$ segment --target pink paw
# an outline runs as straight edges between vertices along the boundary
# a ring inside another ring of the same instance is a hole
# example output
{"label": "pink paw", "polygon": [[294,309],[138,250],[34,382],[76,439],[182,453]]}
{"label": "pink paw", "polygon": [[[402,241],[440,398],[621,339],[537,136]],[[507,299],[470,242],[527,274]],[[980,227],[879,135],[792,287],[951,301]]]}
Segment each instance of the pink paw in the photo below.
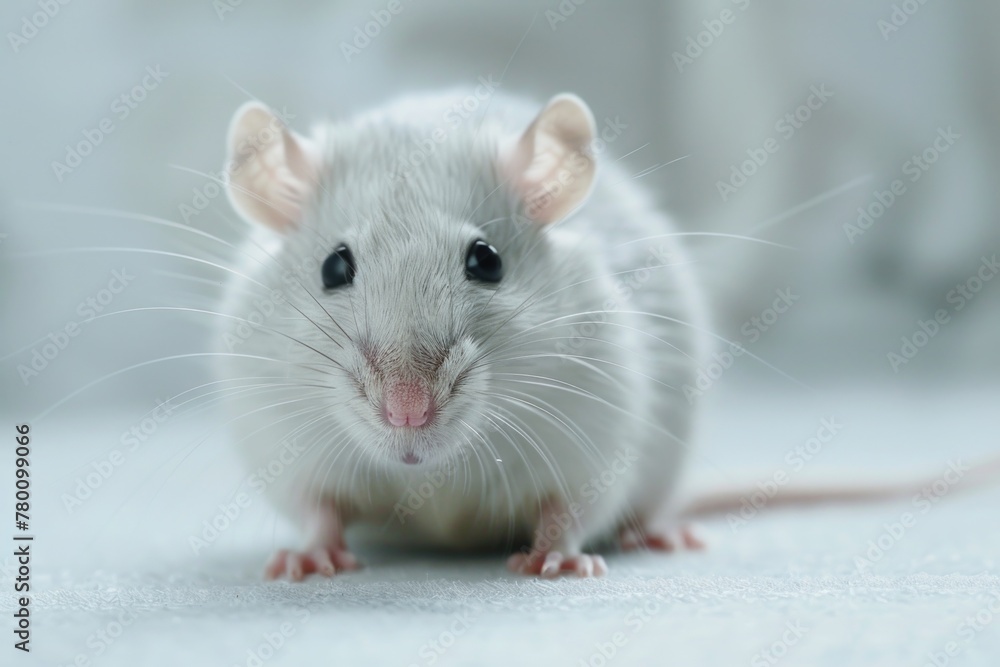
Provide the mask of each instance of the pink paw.
{"label": "pink paw", "polygon": [[563,556],[560,552],[532,552],[528,554],[521,552],[511,555],[507,562],[508,569],[518,574],[533,575],[545,577],[556,577],[562,574],[575,574],[580,577],[602,576],[607,573],[608,569],[603,557],[599,555],[580,554],[573,556]]}
{"label": "pink paw", "polygon": [[643,530],[632,528],[623,529],[620,534],[620,543],[622,550],[629,551],[644,549],[656,551],[671,552],[682,549],[695,550],[705,549],[705,543],[695,535],[690,526],[684,525],[674,529],[658,530],[653,529]]}
{"label": "pink paw", "polygon": [[277,579],[284,575],[291,581],[300,581],[307,575],[314,573],[329,577],[340,571],[345,571],[359,569],[360,565],[353,555],[344,549],[337,547],[317,547],[305,552],[295,552],[288,550],[280,550],[271,558],[265,568],[265,577],[270,580]]}

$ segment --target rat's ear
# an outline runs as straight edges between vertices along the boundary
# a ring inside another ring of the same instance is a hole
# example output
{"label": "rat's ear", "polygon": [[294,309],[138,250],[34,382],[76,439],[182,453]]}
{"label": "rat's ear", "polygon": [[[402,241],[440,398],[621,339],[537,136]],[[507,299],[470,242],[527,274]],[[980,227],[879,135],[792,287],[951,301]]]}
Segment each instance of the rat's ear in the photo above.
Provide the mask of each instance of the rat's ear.
{"label": "rat's ear", "polygon": [[227,186],[228,196],[234,207],[243,217],[279,230],[286,230],[299,222],[303,203],[317,185],[320,160],[320,151],[315,143],[293,132],[268,108],[257,102],[248,102],[237,110],[230,125],[228,136],[226,171],[230,177]]}
{"label": "rat's ear", "polygon": [[543,224],[555,222],[565,217],[582,204],[589,194],[595,178],[596,164],[590,149],[596,130],[593,115],[585,103],[573,94],[561,94],[551,99],[522,135],[501,149],[501,162],[506,176],[523,202],[526,216]]}

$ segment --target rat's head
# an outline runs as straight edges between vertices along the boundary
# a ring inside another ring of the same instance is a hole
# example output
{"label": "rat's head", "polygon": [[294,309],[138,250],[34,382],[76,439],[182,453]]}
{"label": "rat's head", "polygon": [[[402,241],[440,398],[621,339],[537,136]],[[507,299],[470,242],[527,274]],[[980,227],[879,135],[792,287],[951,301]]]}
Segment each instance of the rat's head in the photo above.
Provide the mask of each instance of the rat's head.
{"label": "rat's head", "polygon": [[329,434],[383,461],[398,465],[445,461],[471,448],[483,457],[495,456],[479,433],[487,425],[509,421],[508,407],[491,400],[492,382],[534,327],[559,314],[560,289],[577,275],[573,257],[560,252],[552,226],[582,204],[594,181],[595,165],[589,150],[595,127],[588,108],[575,96],[562,95],[552,99],[529,125],[510,132],[492,120],[449,123],[448,108],[412,115],[398,109],[367,114],[350,123],[326,125],[309,139],[293,133],[268,109],[254,102],[239,109],[230,129],[229,196],[235,208],[248,220],[274,230],[279,240],[271,254],[287,309],[273,321],[282,334],[273,338],[298,377],[315,390],[328,389],[329,414],[337,423]]}

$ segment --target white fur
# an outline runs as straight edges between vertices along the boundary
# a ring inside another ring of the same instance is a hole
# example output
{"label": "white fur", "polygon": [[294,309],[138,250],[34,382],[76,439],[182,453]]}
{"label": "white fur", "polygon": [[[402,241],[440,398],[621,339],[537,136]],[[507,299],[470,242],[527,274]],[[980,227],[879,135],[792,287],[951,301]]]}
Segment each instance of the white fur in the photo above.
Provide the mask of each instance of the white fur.
{"label": "white fur", "polygon": [[[547,497],[580,504],[580,529],[561,539],[560,548],[573,553],[634,517],[649,522],[668,505],[683,461],[691,423],[691,409],[680,388],[693,380],[704,322],[698,293],[669,222],[618,165],[602,163],[588,203],[564,220],[547,226],[523,217],[523,201],[509,181],[501,151],[529,127],[539,107],[497,96],[485,116],[451,127],[446,112],[462,95],[408,98],[350,121],[323,125],[310,137],[322,151],[319,182],[301,203],[301,223],[286,233],[260,227],[249,234],[225,300],[225,334],[261,308],[254,303],[276,289],[283,297],[275,311],[219,365],[220,378],[260,385],[232,396],[234,439],[252,471],[279,457],[282,441],[291,433],[309,449],[266,489],[274,504],[294,520],[304,524],[311,504],[333,499],[349,524],[369,523],[408,541],[458,548],[501,546],[528,540]],[[378,403],[384,377],[366,361],[365,350],[376,350],[383,368],[427,373],[440,362],[432,391],[441,411],[430,429],[395,429],[381,422]],[[463,274],[466,247],[480,237],[500,250],[506,273],[499,286],[474,283]],[[355,284],[326,293],[318,265],[340,242],[350,246],[359,268]],[[447,133],[422,164],[398,179],[391,172],[439,126]],[[669,264],[640,273],[626,273],[654,263],[654,247],[670,254]],[[615,481],[600,493],[591,481],[616,466]],[[617,293],[618,282],[646,278],[628,299]],[[413,467],[400,462],[404,451],[413,451],[425,461]],[[420,497],[424,505],[401,518],[399,508]],[[631,449],[639,460],[611,466]],[[692,325],[634,314],[644,310]],[[582,323],[608,320],[581,334]]]}

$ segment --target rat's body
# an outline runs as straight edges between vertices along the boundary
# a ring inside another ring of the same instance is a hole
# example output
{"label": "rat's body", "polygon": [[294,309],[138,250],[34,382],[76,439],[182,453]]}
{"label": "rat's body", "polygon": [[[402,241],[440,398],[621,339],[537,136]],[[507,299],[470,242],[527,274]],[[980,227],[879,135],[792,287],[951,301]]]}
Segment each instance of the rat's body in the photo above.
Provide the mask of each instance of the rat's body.
{"label": "rat's body", "polygon": [[[680,388],[693,383],[704,325],[701,300],[672,226],[628,174],[599,154],[589,111],[573,96],[556,97],[532,123],[538,108],[498,97],[485,115],[461,121],[450,110],[463,96],[412,98],[346,123],[323,126],[308,140],[288,132],[260,106],[246,106],[235,118],[229,144],[238,161],[229,195],[244,216],[266,224],[249,237],[226,294],[224,332],[232,356],[222,356],[221,379],[259,378],[232,397],[234,438],[251,471],[281,459],[286,470],[266,485],[272,502],[310,534],[306,551],[279,553],[268,572],[298,578],[312,570],[329,574],[354,564],[342,540],[345,525],[367,522],[407,542],[462,549],[515,547],[533,540],[534,548],[512,558],[512,567],[529,573],[603,572],[603,561],[582,554],[584,546],[627,529],[653,535],[670,523],[670,501],[686,452],[693,410]],[[489,264],[493,248],[502,259],[502,280],[477,267],[471,245],[481,239],[493,247],[477,261]],[[246,319],[255,325],[251,336],[233,336]],[[321,268],[342,243],[345,250]]]}

